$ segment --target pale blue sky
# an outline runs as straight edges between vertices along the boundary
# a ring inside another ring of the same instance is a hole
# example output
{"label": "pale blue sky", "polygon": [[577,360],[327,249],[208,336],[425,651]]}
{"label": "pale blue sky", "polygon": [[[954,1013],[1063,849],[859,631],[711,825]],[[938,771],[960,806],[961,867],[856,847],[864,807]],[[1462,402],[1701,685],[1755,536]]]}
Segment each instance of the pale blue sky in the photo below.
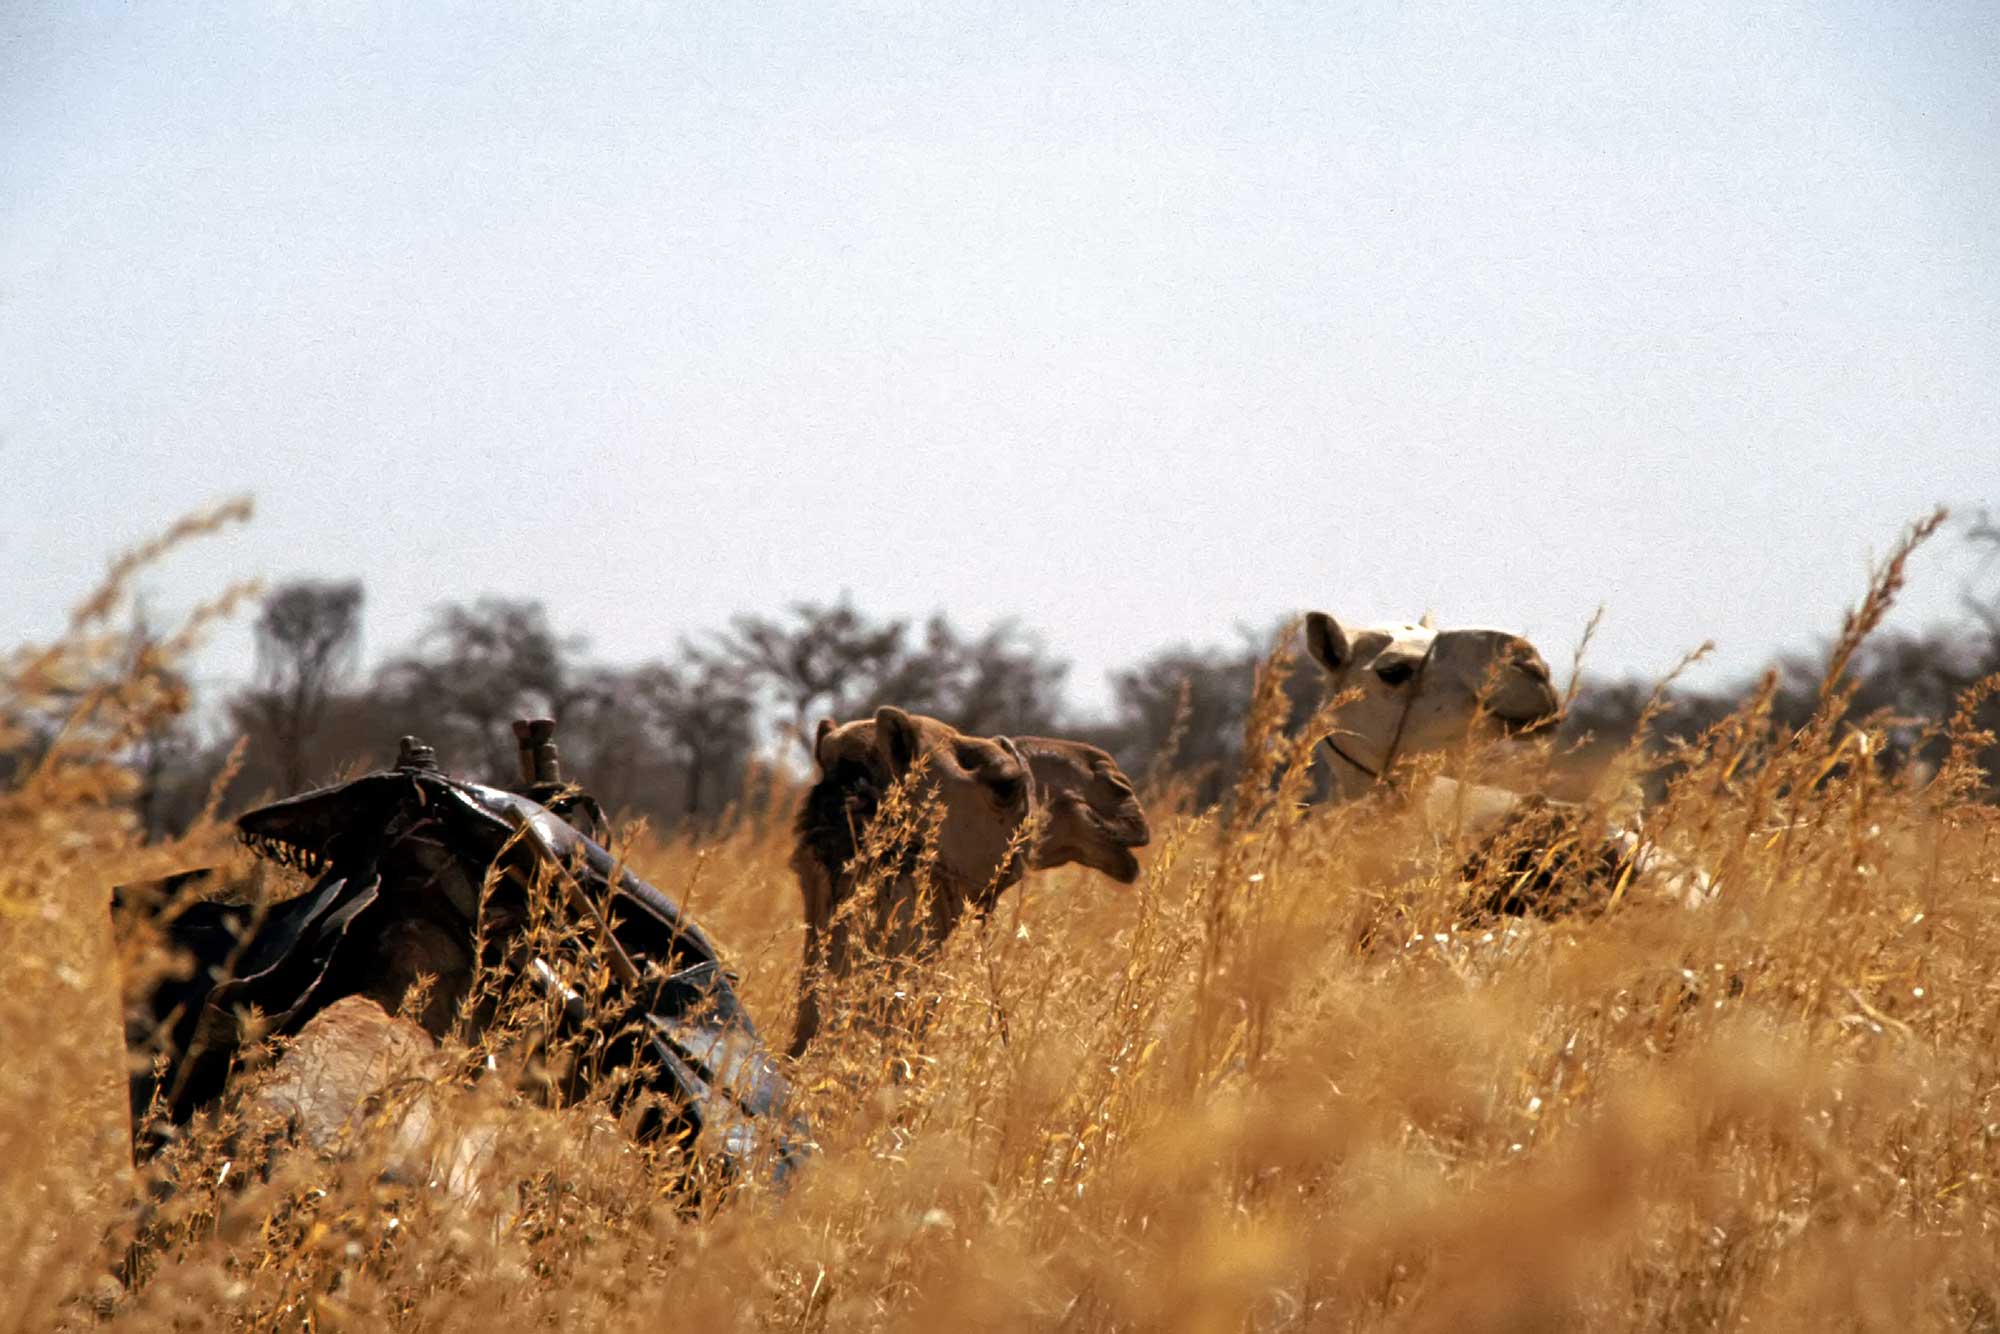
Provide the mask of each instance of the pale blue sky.
{"label": "pale blue sky", "polygon": [[[370,650],[399,648],[438,599],[495,591],[543,597],[607,659],[637,660],[735,612],[848,590],[879,612],[1019,615],[1071,659],[1087,700],[1108,668],[1172,640],[1217,640],[1300,607],[1519,626],[1562,656],[1599,601],[1610,606],[1595,665],[1651,673],[1710,636],[1726,673],[1830,630],[1899,526],[1935,501],[2000,504],[2000,5],[1717,4],[734,6],[706,13],[651,5],[45,5],[19,0],[0,11],[0,469],[0,643],[49,635],[111,554],[203,502],[249,490],[261,506],[253,529],[180,558],[154,586],[170,602],[243,574],[360,575],[370,588]],[[1947,614],[1965,561],[1945,552],[1920,566],[1904,619]],[[208,654],[213,675],[247,665],[241,629]]]}

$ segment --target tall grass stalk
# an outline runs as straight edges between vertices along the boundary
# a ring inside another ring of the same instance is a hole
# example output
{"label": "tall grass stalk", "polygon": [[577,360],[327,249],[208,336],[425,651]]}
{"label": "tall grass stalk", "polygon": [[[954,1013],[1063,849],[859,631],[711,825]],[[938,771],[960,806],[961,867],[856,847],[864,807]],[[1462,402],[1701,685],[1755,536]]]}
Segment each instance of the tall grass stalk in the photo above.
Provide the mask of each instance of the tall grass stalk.
{"label": "tall grass stalk", "polygon": [[[8,678],[8,745],[25,746],[34,714],[64,691],[77,703],[54,758],[21,767],[0,801],[0,920],[7,934],[0,1076],[0,1327],[148,1329],[1053,1330],[1995,1330],[2000,1321],[2000,816],[1972,800],[1973,699],[1949,725],[1950,755],[1927,782],[1888,782],[1874,764],[1879,723],[1845,714],[1852,650],[1891,602],[1922,524],[1877,575],[1828,664],[1821,714],[1796,734],[1775,727],[1763,694],[1691,745],[1648,830],[1724,886],[1706,911],[1672,909],[1634,893],[1551,922],[1462,926],[1493,885],[1461,883],[1457,854],[1396,798],[1301,809],[1312,736],[1284,731],[1282,642],[1260,676],[1238,783],[1223,810],[1193,810],[1153,783],[1156,841],[1139,885],[1124,891],[1078,868],[1032,876],[919,969],[894,974],[900,1004],[844,1007],[796,1074],[822,1153],[781,1198],[753,1184],[686,1204],[683,1159],[616,1134],[606,1100],[525,1097],[578,1053],[536,1046],[536,1000],[504,997],[519,1021],[455,1041],[404,1091],[492,1145],[478,1192],[385,1183],[399,1104],[387,1099],[334,1157],[253,1151],[228,1116],[196,1125],[172,1155],[179,1192],[139,1223],[124,1142],[116,978],[160,966],[144,941],[112,936],[104,912],[110,883],[229,855],[212,827],[166,849],[144,848],[122,804],[120,749],[169,692],[104,677],[102,598],[64,644],[22,656]],[[767,1035],[785,1034],[796,998],[799,928],[782,791],[745,794],[742,818],[700,841],[637,831],[620,852],[670,894],[691,889]],[[897,798],[864,846],[863,908],[904,847],[934,844],[935,814]],[[571,942],[580,991],[605,995],[607,967]]]}

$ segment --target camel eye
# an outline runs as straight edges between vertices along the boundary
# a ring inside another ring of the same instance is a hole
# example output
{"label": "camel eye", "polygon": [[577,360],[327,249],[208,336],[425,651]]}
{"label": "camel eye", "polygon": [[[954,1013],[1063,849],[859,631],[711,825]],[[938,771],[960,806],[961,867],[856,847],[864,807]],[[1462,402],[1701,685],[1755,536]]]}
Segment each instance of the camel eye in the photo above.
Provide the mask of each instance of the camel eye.
{"label": "camel eye", "polygon": [[1375,668],[1378,678],[1385,684],[1393,688],[1398,687],[1410,680],[1415,673],[1415,666],[1407,660],[1399,659]]}
{"label": "camel eye", "polygon": [[1024,783],[1020,778],[1006,775],[995,775],[984,780],[998,802],[1004,806],[1011,806],[1017,803],[1024,789]]}

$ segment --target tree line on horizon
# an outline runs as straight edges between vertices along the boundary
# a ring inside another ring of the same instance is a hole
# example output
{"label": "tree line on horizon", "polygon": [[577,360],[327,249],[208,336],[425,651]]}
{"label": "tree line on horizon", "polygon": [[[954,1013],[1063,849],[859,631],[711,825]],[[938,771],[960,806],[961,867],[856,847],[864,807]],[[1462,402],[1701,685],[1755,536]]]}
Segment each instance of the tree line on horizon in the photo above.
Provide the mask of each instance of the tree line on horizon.
{"label": "tree line on horizon", "polygon": [[[1112,673],[1108,715],[1079,716],[1064,695],[1070,665],[1050,655],[1039,636],[1012,620],[969,631],[940,613],[925,619],[873,617],[849,600],[795,603],[777,615],[739,614],[720,630],[680,640],[670,655],[630,667],[593,662],[584,640],[555,631],[543,603],[495,595],[440,605],[422,636],[366,674],[358,664],[366,594],[359,581],[296,579],[264,596],[255,620],[255,676],[223,699],[224,734],[201,738],[188,710],[135,746],[138,818],[153,837],[183,829],[208,799],[239,737],[242,760],[222,795],[224,812],[391,762],[399,736],[413,732],[433,744],[447,768],[498,785],[514,782],[513,718],[555,716],[566,767],[610,808],[668,830],[715,821],[774,766],[803,771],[815,720],[865,716],[883,703],[937,716],[972,734],[1065,733],[1105,746],[1137,778],[1179,777],[1198,804],[1219,800],[1236,765],[1256,670],[1271,637],[1242,630],[1235,645],[1171,646]],[[1854,713],[1889,719],[1885,766],[1937,759],[1943,744],[1934,731],[1969,687],[2000,670],[2000,586],[1966,589],[1960,620],[1922,630],[1877,632],[1856,659]],[[1648,710],[1647,735],[1665,745],[1691,738],[1736,709],[1761,678],[1699,693],[1638,679],[1584,680],[1563,723],[1568,753],[1600,758],[1624,748]],[[1770,714],[1779,726],[1801,726],[1817,705],[1821,661],[1798,653],[1772,666]],[[1308,663],[1287,683],[1295,726],[1319,703],[1323,683]],[[2000,527],[1983,518],[1964,537],[2000,558]],[[2000,700],[1987,699],[1979,722],[2000,731]],[[146,648],[143,618],[133,627],[134,652]],[[2000,772],[2000,751],[1988,751],[1987,773]]]}

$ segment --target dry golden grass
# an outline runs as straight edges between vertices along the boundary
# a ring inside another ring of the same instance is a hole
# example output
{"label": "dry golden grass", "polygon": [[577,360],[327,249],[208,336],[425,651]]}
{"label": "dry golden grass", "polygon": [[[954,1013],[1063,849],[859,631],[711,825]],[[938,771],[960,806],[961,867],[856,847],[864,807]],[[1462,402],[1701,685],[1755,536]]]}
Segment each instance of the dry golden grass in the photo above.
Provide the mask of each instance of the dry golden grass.
{"label": "dry golden grass", "polygon": [[[1631,896],[1615,911],[1491,932],[1449,929],[1469,890],[1408,814],[1388,800],[1300,812],[1303,747],[1278,729],[1280,652],[1263,683],[1246,772],[1229,814],[1186,811],[1162,794],[1145,879],[1129,891],[1077,870],[1032,876],[982,929],[961,930],[932,971],[940,1002],[907,1079],[890,1080],[873,1045],[833,1033],[796,1073],[823,1152],[782,1198],[753,1187],[690,1211],[670,1196],[664,1164],[598,1132],[593,1108],[535,1109],[482,1089],[450,1090],[467,1119],[502,1125],[498,1188],[474,1200],[377,1184],[382,1148],[364,1131],[339,1163],[293,1154],[246,1188],[212,1188],[226,1148],[197,1142],[185,1186],[132,1257],[107,886],[213,855],[215,828],[166,849],[140,849],[119,811],[115,739],[160,702],[113,687],[67,761],[37,771],[0,799],[0,904],[9,962],[1,998],[1,1318],[8,1328],[623,1329],[1578,1329],[2000,1330],[1995,1134],[2000,1134],[2000,817],[1973,800],[1963,757],[1921,787],[1886,781],[1865,761],[1869,732],[1840,721],[1837,681],[1820,726],[1774,737],[1754,706],[1707,738],[1649,826],[1724,881],[1708,911],[1680,912]],[[635,868],[686,904],[723,944],[766,1035],[782,1045],[795,995],[800,928],[782,791],[708,840],[634,840]],[[1901,576],[1900,552],[1849,629],[1864,634]],[[130,1259],[141,1279],[121,1294],[101,1276]],[[36,686],[25,658],[13,677],[20,701]]]}

